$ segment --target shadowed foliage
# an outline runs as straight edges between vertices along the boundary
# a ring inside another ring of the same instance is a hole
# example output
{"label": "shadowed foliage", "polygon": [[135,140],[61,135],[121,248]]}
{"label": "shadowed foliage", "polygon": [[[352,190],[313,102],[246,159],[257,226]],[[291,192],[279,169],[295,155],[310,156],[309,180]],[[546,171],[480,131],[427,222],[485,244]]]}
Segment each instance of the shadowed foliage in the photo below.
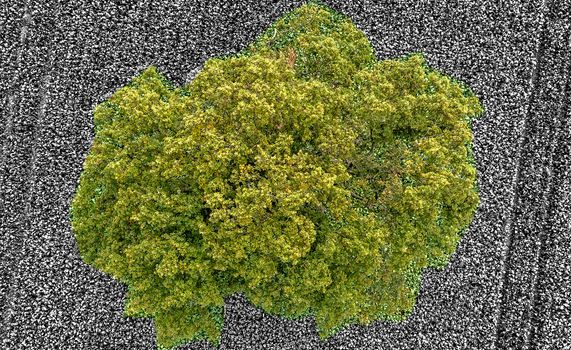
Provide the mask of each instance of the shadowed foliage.
{"label": "shadowed foliage", "polygon": [[379,319],[401,320],[411,312],[417,295],[420,273],[424,267],[444,267],[477,208],[476,171],[471,161],[471,119],[484,111],[476,97],[465,86],[428,67],[421,53],[396,60],[378,61],[367,38],[344,16],[313,1],[283,16],[245,50],[236,56],[210,59],[191,84],[174,88],[152,65],[94,109],[95,139],[86,161],[70,211],[71,221],[83,261],[129,285],[125,314],[129,316],[154,317],[159,345],[168,347],[204,337],[218,345],[223,323],[224,297],[242,291],[252,303],[268,313],[292,319],[312,315],[323,340],[349,324],[366,324]]}

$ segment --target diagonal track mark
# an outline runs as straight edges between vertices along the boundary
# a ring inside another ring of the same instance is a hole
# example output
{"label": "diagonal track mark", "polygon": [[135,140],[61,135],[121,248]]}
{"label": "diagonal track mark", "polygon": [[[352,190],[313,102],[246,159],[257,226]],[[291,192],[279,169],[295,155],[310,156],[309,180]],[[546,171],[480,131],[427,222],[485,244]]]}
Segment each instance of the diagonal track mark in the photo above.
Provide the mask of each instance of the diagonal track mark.
{"label": "diagonal track mark", "polygon": [[37,174],[37,170],[35,166],[37,158],[37,147],[39,132],[42,129],[37,126],[44,120],[48,93],[48,83],[51,79],[50,73],[53,68],[54,56],[52,52],[43,77],[39,95],[40,99],[38,106],[39,111],[37,116],[34,120],[34,126],[32,132],[32,142],[24,147],[31,149],[31,155],[25,177],[24,198],[25,207],[23,215],[25,219],[24,224],[20,232],[20,236],[15,239],[14,246],[10,248],[13,255],[11,265],[8,272],[8,290],[6,294],[6,304],[3,311],[3,332],[8,332],[8,326],[14,311],[15,303],[14,299],[17,288],[15,278],[19,275],[20,267],[23,257],[21,257],[23,249],[25,233],[29,231],[31,227],[31,219],[30,215],[33,190],[36,180]]}
{"label": "diagonal track mark", "polygon": [[500,301],[496,313],[496,321],[494,341],[494,348],[498,349],[498,343],[500,339],[501,318],[504,313],[504,306],[506,302],[507,295],[506,294],[507,290],[506,286],[508,277],[507,265],[512,253],[512,244],[515,228],[513,224],[515,220],[515,210],[519,197],[518,183],[521,179],[523,145],[529,131],[528,123],[531,113],[533,101],[535,100],[538,93],[538,84],[540,72],[540,68],[544,59],[544,54],[547,37],[547,22],[549,21],[548,14],[550,6],[546,0],[543,0],[542,5],[543,10],[541,27],[536,54],[536,62],[533,71],[530,83],[531,90],[528,101],[526,113],[522,128],[522,132],[518,140],[517,160],[517,167],[512,182],[512,187],[514,191],[510,204],[511,212],[506,224],[506,231],[508,235],[506,244],[502,254],[504,258],[502,261],[501,280],[499,288],[501,290],[500,297]]}
{"label": "diagonal track mark", "polygon": [[538,335],[536,331],[540,331],[541,326],[545,320],[540,317],[538,307],[539,303],[537,294],[539,289],[540,281],[542,279],[548,258],[546,249],[545,248],[547,237],[552,231],[548,215],[551,211],[550,209],[556,206],[557,185],[552,184],[556,181],[563,181],[563,177],[556,180],[555,174],[555,159],[556,151],[563,140],[565,134],[562,131],[568,128],[569,121],[565,119],[569,106],[571,91],[571,29],[568,33],[568,62],[566,81],[560,103],[556,121],[555,134],[550,145],[551,156],[550,160],[548,176],[549,175],[548,186],[542,201],[543,204],[541,209],[544,226],[540,233],[539,242],[539,246],[535,257],[537,262],[534,272],[533,287],[531,293],[531,301],[528,310],[530,321],[531,332],[525,332],[524,349],[537,347]]}
{"label": "diagonal track mark", "polygon": [[[16,94],[16,85],[20,78],[22,70],[22,57],[25,46],[28,30],[27,26],[31,23],[30,8],[30,4],[31,0],[28,0],[24,9],[24,14],[20,31],[20,40],[16,58],[16,73],[13,77],[9,91],[9,96],[6,97],[7,104],[5,125],[2,131],[0,141],[0,182],[2,186],[0,189],[3,193],[0,197],[0,208],[3,212],[2,221],[0,224],[0,236],[4,242],[9,241],[8,231],[11,229],[3,225],[6,221],[4,217],[7,213],[6,192],[7,190],[5,186],[7,174],[3,171],[6,163],[6,148],[9,140],[14,138],[12,127],[15,111],[15,107],[14,98]],[[9,316],[10,313],[13,293],[12,287],[13,281],[13,270],[8,267],[12,261],[5,255],[2,265],[2,278],[6,277],[6,281],[7,291],[4,300],[5,304],[1,306],[2,308],[2,330],[0,333],[5,340],[8,336],[3,333],[7,332]]]}

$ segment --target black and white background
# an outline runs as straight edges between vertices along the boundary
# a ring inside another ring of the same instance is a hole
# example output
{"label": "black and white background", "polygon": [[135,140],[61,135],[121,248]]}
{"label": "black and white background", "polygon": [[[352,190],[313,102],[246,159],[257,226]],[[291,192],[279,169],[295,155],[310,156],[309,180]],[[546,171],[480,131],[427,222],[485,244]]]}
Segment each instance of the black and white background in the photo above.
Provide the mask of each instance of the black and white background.
{"label": "black and white background", "polygon": [[[474,220],[445,269],[424,271],[418,303],[409,319],[402,323],[376,322],[369,326],[351,326],[325,342],[319,340],[312,318],[291,321],[264,314],[239,294],[226,298],[222,349],[571,349],[571,0],[508,0],[328,1],[323,2],[350,17],[372,42],[379,59],[394,58],[417,50],[424,53],[429,65],[468,84],[483,103],[486,113],[474,123],[474,146],[481,203]],[[152,320],[122,317],[126,286],[81,262],[68,217],[69,206],[93,138],[93,108],[151,64],[178,86],[190,80],[208,58],[240,52],[281,15],[300,6],[304,1],[249,1],[150,0],[134,1],[60,0],[0,0],[0,309],[0,349],[155,349],[155,332]],[[179,347],[183,349],[213,349],[203,340]]]}

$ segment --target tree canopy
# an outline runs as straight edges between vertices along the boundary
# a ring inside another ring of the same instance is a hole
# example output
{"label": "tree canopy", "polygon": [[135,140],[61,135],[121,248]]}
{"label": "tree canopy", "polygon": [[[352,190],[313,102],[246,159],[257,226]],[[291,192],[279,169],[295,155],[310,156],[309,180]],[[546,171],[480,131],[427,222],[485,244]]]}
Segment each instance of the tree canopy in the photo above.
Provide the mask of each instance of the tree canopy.
{"label": "tree canopy", "polygon": [[129,285],[125,315],[154,318],[159,345],[168,347],[203,337],[219,345],[225,297],[240,291],[265,312],[292,319],[314,315],[321,338],[329,337],[347,324],[367,324],[380,319],[403,320],[414,306],[422,268],[444,266],[474,214],[479,200],[476,184],[476,172],[471,155],[471,119],[484,112],[477,98],[465,85],[428,67],[422,54],[416,53],[400,59],[378,61],[367,38],[347,17],[312,1],[280,18],[253,43],[237,55],[210,59],[191,83],[174,88],[153,65],[94,109],[95,139],[86,159],[69,215],[83,261]]}

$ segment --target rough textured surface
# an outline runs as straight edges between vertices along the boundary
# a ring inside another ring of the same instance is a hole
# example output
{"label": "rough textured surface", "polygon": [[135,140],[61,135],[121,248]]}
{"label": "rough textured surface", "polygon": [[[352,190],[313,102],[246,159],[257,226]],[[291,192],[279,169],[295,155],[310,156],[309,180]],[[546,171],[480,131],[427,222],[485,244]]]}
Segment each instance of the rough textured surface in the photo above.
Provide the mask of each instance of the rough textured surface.
{"label": "rough textured surface", "polygon": [[[475,146],[481,201],[476,217],[446,269],[425,271],[417,305],[411,317],[402,324],[377,322],[368,327],[350,327],[326,342],[319,342],[312,318],[295,321],[282,320],[259,312],[239,294],[227,299],[222,349],[571,349],[571,197],[570,53],[571,1],[560,1],[446,1],[325,2],[333,8],[348,15],[367,34],[382,59],[422,50],[430,65],[467,83],[482,101],[487,113],[474,124]],[[92,108],[151,63],[177,85],[187,81],[207,58],[239,52],[279,16],[299,6],[302,1],[252,2],[146,1],[106,5],[93,1],[68,1],[64,7],[49,1],[13,1],[0,10],[1,39],[0,96],[0,241],[0,305],[2,312],[0,335],[3,348],[154,349],[153,320],[122,318],[125,287],[81,262],[69,224],[68,208],[93,137]],[[197,342],[180,348],[210,349],[206,342]]]}

